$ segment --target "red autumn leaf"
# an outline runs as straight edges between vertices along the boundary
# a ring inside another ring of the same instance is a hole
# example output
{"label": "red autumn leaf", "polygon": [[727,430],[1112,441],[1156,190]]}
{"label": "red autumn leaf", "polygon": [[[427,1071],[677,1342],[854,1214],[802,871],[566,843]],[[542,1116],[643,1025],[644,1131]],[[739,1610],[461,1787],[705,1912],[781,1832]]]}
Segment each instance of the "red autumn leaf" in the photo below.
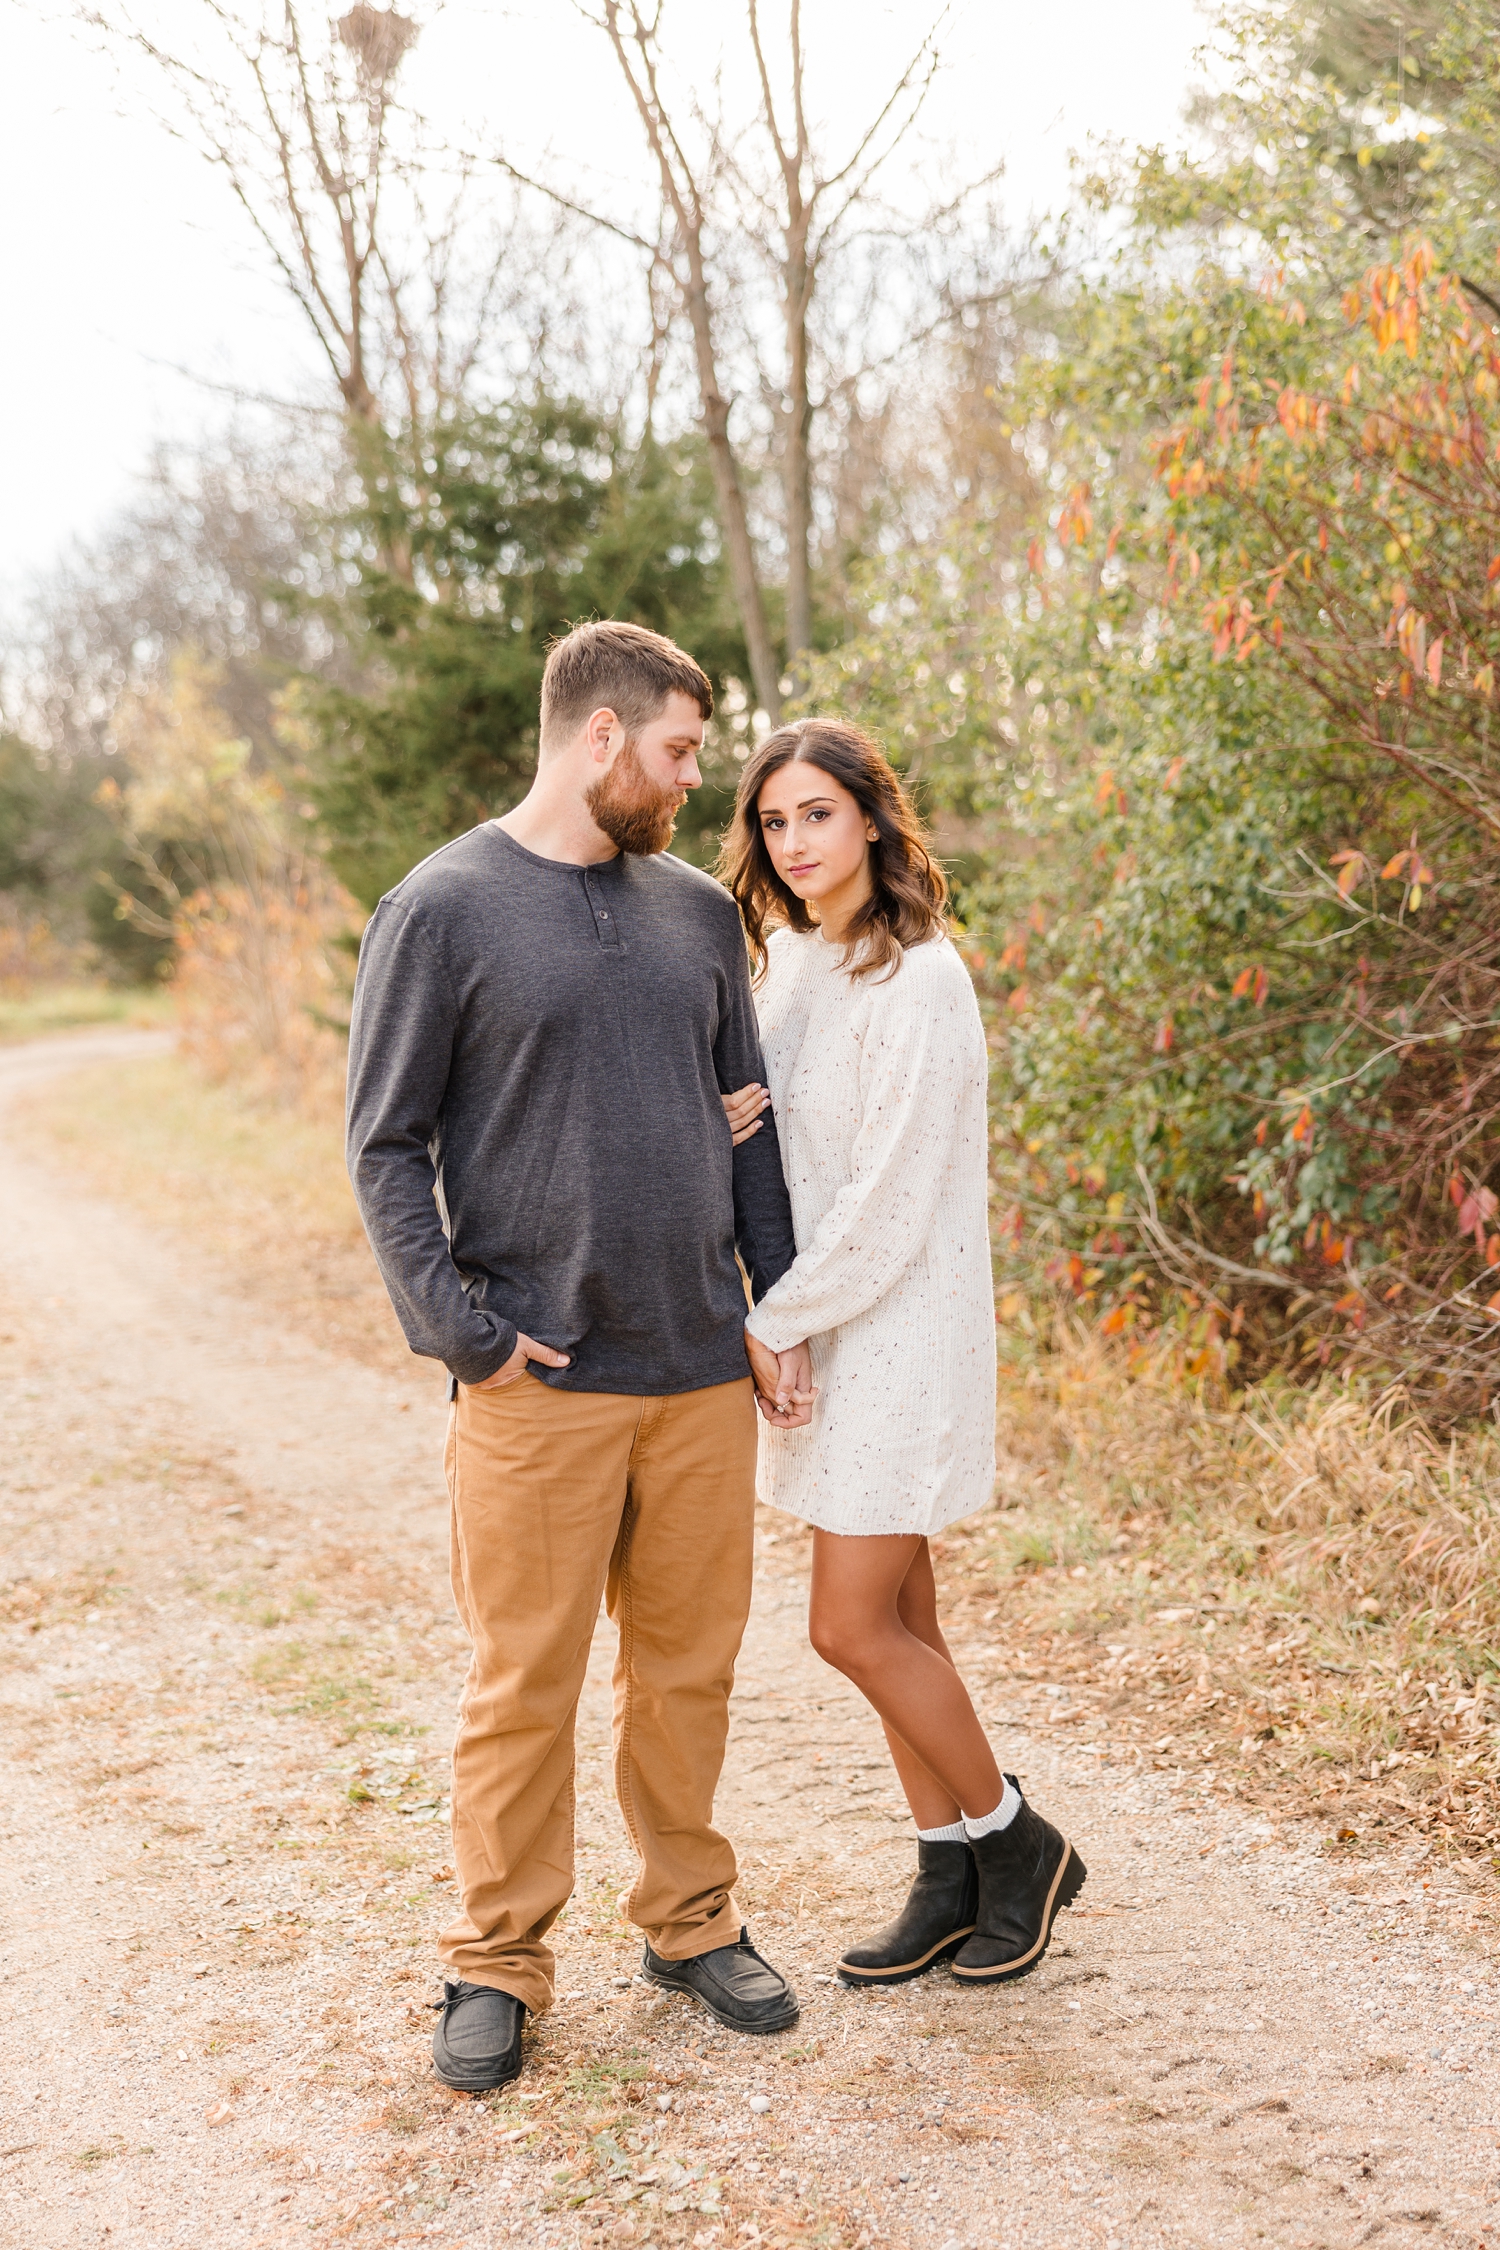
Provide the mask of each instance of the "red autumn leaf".
{"label": "red autumn leaf", "polygon": [[1254,1003],[1257,1008],[1264,1006],[1269,994],[1270,980],[1268,973],[1262,967],[1257,967],[1255,971],[1253,993]]}
{"label": "red autumn leaf", "polygon": [[1364,853],[1350,849],[1331,855],[1330,864],[1341,868],[1337,881],[1337,888],[1340,896],[1347,898],[1355,887],[1366,864]]}
{"label": "red autumn leaf", "polygon": [[1164,779],[1163,786],[1168,789],[1174,788],[1185,765],[1185,758],[1180,755],[1173,758],[1168,768]]}
{"label": "red autumn leaf", "polygon": [[1492,1267],[1500,1264],[1500,1234],[1490,1236],[1485,1251],[1485,1261],[1487,1265]]}
{"label": "red autumn leaf", "polygon": [[1329,1265],[1337,1265],[1343,1262],[1346,1245],[1345,1238],[1330,1233],[1324,1241],[1322,1249],[1323,1262]]}
{"label": "red autumn leaf", "polygon": [[1266,1141],[1269,1122],[1267,1118],[1262,1118],[1255,1128],[1254,1137],[1256,1144],[1263,1147]]}
{"label": "red autumn leaf", "polygon": [[1252,968],[1246,968],[1239,973],[1234,982],[1231,994],[1232,999],[1240,999],[1247,996],[1253,983],[1255,972]]}
{"label": "red autumn leaf", "polygon": [[1314,1126],[1313,1114],[1308,1106],[1304,1104],[1293,1126],[1291,1136],[1294,1142],[1310,1144],[1313,1138]]}
{"label": "red autumn leaf", "polygon": [[1458,1223],[1462,1232],[1474,1234],[1478,1248],[1484,1250],[1487,1221],[1492,1220],[1500,1203],[1494,1192],[1487,1187],[1480,1186],[1471,1189],[1459,1207]]}
{"label": "red autumn leaf", "polygon": [[1356,1289],[1348,1291],[1336,1301],[1333,1309],[1343,1314],[1357,1309],[1362,1303],[1360,1292]]}
{"label": "red autumn leaf", "polygon": [[1122,1304],[1112,1309],[1105,1317],[1101,1324],[1102,1334],[1113,1335],[1120,1333],[1131,1324],[1134,1318],[1135,1308],[1128,1304]]}
{"label": "red autumn leaf", "polygon": [[1455,1206],[1461,1206],[1465,1198],[1466,1191],[1464,1183],[1457,1174],[1450,1178],[1448,1185],[1448,1191],[1451,1199]]}
{"label": "red autumn leaf", "polygon": [[1436,688],[1440,685],[1441,679],[1444,636],[1439,636],[1431,645],[1427,653],[1426,666],[1427,675],[1431,685]]}
{"label": "red autumn leaf", "polygon": [[1381,870],[1382,879],[1393,879],[1401,875],[1408,862],[1414,856],[1409,850],[1403,850],[1396,853]]}
{"label": "red autumn leaf", "polygon": [[1157,1027],[1152,1044],[1153,1052],[1165,1055],[1172,1051],[1175,1035],[1174,1018],[1169,1014],[1162,1018]]}

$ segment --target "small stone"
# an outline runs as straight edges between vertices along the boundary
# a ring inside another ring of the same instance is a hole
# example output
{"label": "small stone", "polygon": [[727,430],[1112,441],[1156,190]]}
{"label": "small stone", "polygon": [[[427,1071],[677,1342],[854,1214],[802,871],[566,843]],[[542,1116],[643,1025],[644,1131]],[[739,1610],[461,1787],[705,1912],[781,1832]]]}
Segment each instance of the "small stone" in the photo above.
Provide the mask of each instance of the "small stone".
{"label": "small stone", "polygon": [[770,2098],[762,2093],[750,2096],[748,2105],[753,2114],[762,2115],[768,2112],[772,2106]]}
{"label": "small stone", "polygon": [[656,2106],[659,2111],[665,2113],[671,2110],[672,2104],[672,2096],[668,2093],[656,2095]]}

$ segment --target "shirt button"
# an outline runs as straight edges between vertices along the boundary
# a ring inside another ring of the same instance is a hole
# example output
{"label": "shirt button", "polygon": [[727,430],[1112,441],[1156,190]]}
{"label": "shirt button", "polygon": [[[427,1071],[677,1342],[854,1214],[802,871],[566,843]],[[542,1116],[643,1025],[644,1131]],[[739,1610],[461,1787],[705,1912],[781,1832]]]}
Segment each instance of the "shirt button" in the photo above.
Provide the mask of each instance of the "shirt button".
{"label": "shirt button", "polygon": [[599,917],[602,920],[606,920],[610,918],[608,912],[605,910],[601,910]]}

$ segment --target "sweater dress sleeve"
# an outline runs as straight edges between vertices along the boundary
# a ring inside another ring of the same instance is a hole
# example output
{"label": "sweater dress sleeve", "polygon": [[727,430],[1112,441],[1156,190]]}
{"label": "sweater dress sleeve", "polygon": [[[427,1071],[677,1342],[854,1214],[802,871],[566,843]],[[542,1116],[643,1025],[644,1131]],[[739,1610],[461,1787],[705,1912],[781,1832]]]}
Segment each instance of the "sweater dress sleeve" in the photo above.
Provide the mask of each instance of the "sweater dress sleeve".
{"label": "sweater dress sleeve", "polygon": [[875,992],[860,1071],[861,1119],[852,1151],[851,1174],[791,1267],[757,1305],[745,1325],[767,1348],[778,1351],[853,1320],[880,1300],[918,1255],[930,1231],[955,1136],[958,1088],[987,1071],[983,1032],[969,979],[935,948],[909,951],[898,974]]}

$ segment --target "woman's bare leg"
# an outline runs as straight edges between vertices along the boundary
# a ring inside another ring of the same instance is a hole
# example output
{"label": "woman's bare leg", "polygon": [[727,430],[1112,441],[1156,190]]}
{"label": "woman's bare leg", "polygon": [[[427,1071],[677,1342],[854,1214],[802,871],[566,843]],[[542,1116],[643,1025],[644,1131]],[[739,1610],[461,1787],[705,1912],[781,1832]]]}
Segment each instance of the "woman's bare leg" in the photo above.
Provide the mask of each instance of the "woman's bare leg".
{"label": "woman's bare leg", "polygon": [[842,1536],[815,1529],[810,1635],[817,1652],[861,1690],[881,1718],[902,1785],[919,1828],[949,1825],[963,1812],[978,1820],[998,1805],[1005,1784],[939,1628],[928,1541],[920,1535]]}
{"label": "woman's bare leg", "polygon": [[[926,1829],[951,1826],[960,1819],[960,1807],[941,1782],[936,1779],[891,1724],[881,1721],[888,1748],[916,1825]],[[908,1630],[952,1667],[953,1660],[938,1623],[935,1586],[928,1539],[921,1537],[897,1594],[898,1617]]]}

